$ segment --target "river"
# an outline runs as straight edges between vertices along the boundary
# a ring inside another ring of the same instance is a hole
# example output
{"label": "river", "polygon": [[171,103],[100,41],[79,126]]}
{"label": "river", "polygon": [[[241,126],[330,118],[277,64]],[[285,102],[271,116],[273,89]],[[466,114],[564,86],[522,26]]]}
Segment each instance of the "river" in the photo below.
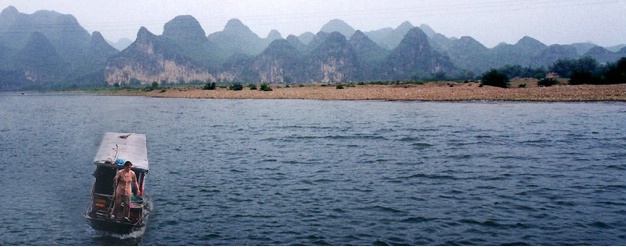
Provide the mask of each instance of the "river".
{"label": "river", "polygon": [[[626,103],[440,102],[332,101],[302,100],[229,100],[171,99],[61,94],[19,94],[3,93],[0,97],[0,195],[0,245],[386,245],[624,245],[626,240]],[[152,197],[153,209],[145,230],[133,235],[120,236],[93,231],[83,217],[88,204],[95,166],[92,162],[103,134],[108,131],[145,133],[147,137],[150,167],[145,190]]]}

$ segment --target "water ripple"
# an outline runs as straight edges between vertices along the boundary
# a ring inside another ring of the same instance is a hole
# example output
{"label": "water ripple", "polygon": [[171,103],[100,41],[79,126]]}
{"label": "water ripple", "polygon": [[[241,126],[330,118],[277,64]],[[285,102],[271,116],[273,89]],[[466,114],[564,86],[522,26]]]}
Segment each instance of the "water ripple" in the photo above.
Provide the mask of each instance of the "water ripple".
{"label": "water ripple", "polygon": [[[621,245],[626,239],[626,185],[624,181],[624,104],[528,103],[329,102],[323,101],[223,100],[197,100],[86,96],[66,97],[50,96],[2,99],[13,106],[0,108],[0,113],[6,121],[0,121],[0,156],[9,161],[0,166],[0,196],[7,198],[0,210],[0,245],[390,245]],[[154,210],[144,234],[131,236],[100,236],[88,226],[82,217],[89,198],[93,170],[92,159],[103,131],[133,131],[147,134],[151,168],[147,185],[153,199]]]}

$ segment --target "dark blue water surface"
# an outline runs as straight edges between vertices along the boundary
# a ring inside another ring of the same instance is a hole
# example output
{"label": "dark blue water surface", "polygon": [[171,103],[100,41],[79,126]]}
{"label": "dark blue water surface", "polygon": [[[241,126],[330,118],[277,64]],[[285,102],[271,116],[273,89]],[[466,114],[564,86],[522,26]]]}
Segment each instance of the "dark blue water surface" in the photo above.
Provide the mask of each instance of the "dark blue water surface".
{"label": "dark blue water surface", "polygon": [[[626,103],[530,103],[474,102],[457,103],[287,100],[214,100],[38,94],[0,94],[0,103],[0,245],[328,245],[501,245],[626,245]],[[119,236],[94,232],[83,217],[93,181],[93,158],[103,134],[108,131],[146,133],[151,167],[146,190],[151,194],[154,208],[145,231],[133,235]]]}

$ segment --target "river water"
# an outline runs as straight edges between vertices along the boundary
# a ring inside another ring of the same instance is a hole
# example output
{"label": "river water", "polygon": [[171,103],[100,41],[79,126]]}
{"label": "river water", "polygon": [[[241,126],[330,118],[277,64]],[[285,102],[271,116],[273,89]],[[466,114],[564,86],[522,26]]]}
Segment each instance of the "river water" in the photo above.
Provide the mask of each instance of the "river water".
{"label": "river water", "polygon": [[[626,103],[399,102],[365,101],[168,99],[82,95],[0,93],[0,199],[0,245],[405,245],[626,245]],[[93,231],[83,217],[93,181],[93,158],[103,134],[108,131],[146,133],[151,170],[146,183],[153,205],[153,211],[143,232],[121,236]]]}

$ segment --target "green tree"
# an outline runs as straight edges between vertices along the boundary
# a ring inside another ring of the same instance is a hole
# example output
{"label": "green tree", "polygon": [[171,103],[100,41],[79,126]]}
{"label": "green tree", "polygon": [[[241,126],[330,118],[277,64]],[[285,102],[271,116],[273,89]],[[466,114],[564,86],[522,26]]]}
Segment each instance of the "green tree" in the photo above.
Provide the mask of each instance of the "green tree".
{"label": "green tree", "polygon": [[482,75],[482,85],[486,85],[504,88],[506,88],[510,87],[510,85],[509,78],[504,74],[495,69],[491,69],[490,71],[486,72]]}
{"label": "green tree", "polygon": [[598,64],[596,60],[590,57],[585,57],[578,59],[560,59],[553,63],[549,68],[550,71],[558,73],[561,77],[566,78],[570,78],[575,71],[584,72],[586,71],[592,73],[596,71],[598,67]]}
{"label": "green tree", "polygon": [[215,90],[216,88],[216,83],[214,82],[209,82],[205,84],[203,88],[203,90]]}
{"label": "green tree", "polygon": [[594,84],[594,79],[591,72],[589,71],[576,70],[571,73],[569,84],[572,85],[592,84]]}
{"label": "green tree", "polygon": [[266,83],[262,83],[260,86],[260,91],[273,91],[273,89],[267,84]]}
{"label": "green tree", "polygon": [[626,83],[626,57],[622,57],[622,58],[615,63],[616,64],[611,64],[607,66],[608,68],[604,75],[605,80],[604,84],[615,84]]}
{"label": "green tree", "polygon": [[546,72],[545,68],[541,67],[537,68],[527,67],[523,67],[519,65],[506,65],[498,69],[498,71],[508,76],[508,78],[520,77],[523,78],[542,78],[545,76]]}
{"label": "green tree", "polygon": [[557,85],[559,83],[556,79],[552,78],[545,78],[541,80],[540,80],[537,82],[540,87],[547,87]]}
{"label": "green tree", "polygon": [[229,86],[229,90],[235,91],[239,91],[243,90],[243,85],[240,83],[235,83]]}
{"label": "green tree", "polygon": [[129,85],[134,86],[139,86],[141,85],[141,81],[139,79],[132,77],[134,78],[130,78]]}

